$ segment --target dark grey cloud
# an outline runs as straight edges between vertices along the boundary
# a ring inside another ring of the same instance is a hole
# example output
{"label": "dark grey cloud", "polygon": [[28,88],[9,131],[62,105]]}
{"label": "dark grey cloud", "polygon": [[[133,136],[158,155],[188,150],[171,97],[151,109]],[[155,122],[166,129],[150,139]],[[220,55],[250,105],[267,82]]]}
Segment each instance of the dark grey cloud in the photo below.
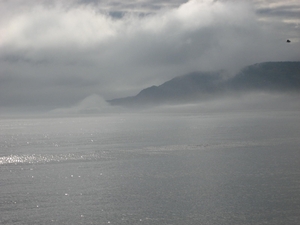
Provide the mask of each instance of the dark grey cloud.
{"label": "dark grey cloud", "polygon": [[[108,99],[135,94],[145,87],[159,84],[173,77],[193,71],[227,69],[233,72],[246,65],[263,61],[300,60],[299,43],[295,27],[280,21],[269,23],[260,20],[259,14],[273,14],[265,10],[265,4],[254,8],[252,3],[244,2],[199,0],[189,1],[148,0],[142,1],[79,1],[75,0],[57,1],[31,1],[14,0],[7,2],[0,2],[0,42],[0,109],[12,107],[51,109],[72,105],[91,95],[96,94]],[[293,37],[291,46],[285,43],[287,36]]]}

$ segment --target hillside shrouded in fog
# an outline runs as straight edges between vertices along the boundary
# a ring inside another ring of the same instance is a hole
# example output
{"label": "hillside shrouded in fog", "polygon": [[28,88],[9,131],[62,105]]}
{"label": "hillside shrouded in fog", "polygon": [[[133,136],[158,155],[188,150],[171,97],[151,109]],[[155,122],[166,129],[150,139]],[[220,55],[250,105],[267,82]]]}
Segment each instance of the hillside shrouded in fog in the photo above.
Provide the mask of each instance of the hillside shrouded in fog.
{"label": "hillside shrouded in fog", "polygon": [[[58,111],[70,109],[77,111],[76,107],[92,96],[98,96],[103,107],[111,109],[102,99],[108,100],[135,95],[145,88],[160,85],[176,77],[196,71],[206,71],[214,76],[205,78],[204,83],[211,84],[216,88],[215,83],[218,79],[214,71],[226,71],[225,77],[231,77],[247,66],[263,62],[300,61],[299,20],[300,2],[291,0],[287,1],[276,0],[268,2],[259,0],[245,1],[182,0],[174,1],[162,0],[130,1],[83,1],[71,0],[63,1],[51,0],[33,1],[12,0],[0,2],[0,114]],[[249,86],[241,85],[247,89],[253,88],[249,82]],[[236,83],[247,81],[241,77]]]}
{"label": "hillside shrouded in fog", "polygon": [[300,36],[300,0],[32,0],[0,0],[0,224],[19,225],[81,225],[85,224],[138,225],[300,225],[300,220]]}
{"label": "hillside shrouded in fog", "polygon": [[226,79],[222,76],[222,72],[208,73],[200,72],[196,72],[175,78],[158,86],[154,86],[144,89],[136,96],[118,99],[114,99],[108,102],[114,105],[135,106],[169,104],[196,102],[218,98],[219,98],[225,95],[238,95],[255,92],[278,93],[299,94],[300,90],[300,62],[270,62],[266,63],[256,64],[245,68],[233,77]]}

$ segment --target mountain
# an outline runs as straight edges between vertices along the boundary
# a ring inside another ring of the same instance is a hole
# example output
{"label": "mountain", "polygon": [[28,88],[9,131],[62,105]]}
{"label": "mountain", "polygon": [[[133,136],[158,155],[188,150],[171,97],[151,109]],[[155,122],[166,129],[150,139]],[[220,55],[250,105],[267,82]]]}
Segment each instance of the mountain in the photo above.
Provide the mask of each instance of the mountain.
{"label": "mountain", "polygon": [[230,79],[226,82],[229,87],[233,90],[246,91],[254,91],[258,90],[263,91],[280,91],[300,91],[300,62],[267,62],[265,63],[261,63],[249,66],[245,68],[234,77]]}
{"label": "mountain", "polygon": [[228,79],[224,79],[223,72],[195,72],[174,78],[158,86],[154,86],[144,89],[135,96],[128,97],[110,100],[107,101],[113,105],[118,105],[130,107],[139,106],[149,106],[163,104],[170,104],[185,103],[206,100],[230,93],[252,92],[256,91],[267,92],[271,91],[272,92],[300,92],[300,62],[266,62],[248,66],[243,69],[233,77]]}
{"label": "mountain", "polygon": [[220,83],[222,83],[222,76],[218,73],[213,73],[196,72],[174,78],[158,86],[152,86],[143,90],[135,96],[111,100],[107,101],[113,105],[133,106],[136,105],[153,105],[169,103],[178,103],[186,101],[193,101],[198,99],[202,99],[206,98],[211,97],[220,91]]}

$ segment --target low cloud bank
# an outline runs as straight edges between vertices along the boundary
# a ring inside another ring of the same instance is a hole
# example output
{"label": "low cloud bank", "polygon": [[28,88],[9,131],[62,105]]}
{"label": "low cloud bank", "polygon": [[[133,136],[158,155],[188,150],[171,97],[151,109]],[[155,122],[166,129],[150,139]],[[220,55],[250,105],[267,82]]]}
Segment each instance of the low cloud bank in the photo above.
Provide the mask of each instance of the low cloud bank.
{"label": "low cloud bank", "polygon": [[262,93],[249,93],[239,96],[225,96],[221,98],[213,100],[196,103],[177,105],[168,105],[160,106],[153,108],[145,110],[144,112],[158,113],[185,113],[187,114],[192,113],[196,113],[200,115],[208,113],[256,113],[267,112],[271,113],[282,112],[289,112],[296,113],[300,111],[300,102],[299,95],[278,94]]}
{"label": "low cloud bank", "polygon": [[90,96],[89,96],[73,106],[65,108],[59,108],[52,110],[46,114],[51,115],[65,115],[84,114],[97,114],[110,113],[121,112],[122,110],[121,108],[117,107],[110,106],[101,96],[94,94]]}

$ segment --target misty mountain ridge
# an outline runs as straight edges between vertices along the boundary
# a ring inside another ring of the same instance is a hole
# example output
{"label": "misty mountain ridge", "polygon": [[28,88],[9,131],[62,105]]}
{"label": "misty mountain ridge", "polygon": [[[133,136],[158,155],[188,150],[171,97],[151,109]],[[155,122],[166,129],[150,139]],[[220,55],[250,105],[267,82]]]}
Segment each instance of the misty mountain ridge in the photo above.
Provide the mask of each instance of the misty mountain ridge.
{"label": "misty mountain ridge", "polygon": [[300,62],[265,62],[248,66],[243,69],[235,76],[227,81],[228,85],[232,90],[247,91],[276,91],[274,92],[283,91],[300,91]]}
{"label": "misty mountain ridge", "polygon": [[112,105],[117,105],[129,107],[150,106],[165,104],[178,104],[194,102],[208,100],[226,95],[240,94],[252,92],[274,92],[278,93],[283,92],[300,92],[300,62],[265,62],[263,63],[259,63],[245,67],[233,77],[225,79],[224,71],[210,72],[194,72],[174,78],[158,86],[152,86],[142,90],[135,96],[134,96],[110,100],[107,101]]}

